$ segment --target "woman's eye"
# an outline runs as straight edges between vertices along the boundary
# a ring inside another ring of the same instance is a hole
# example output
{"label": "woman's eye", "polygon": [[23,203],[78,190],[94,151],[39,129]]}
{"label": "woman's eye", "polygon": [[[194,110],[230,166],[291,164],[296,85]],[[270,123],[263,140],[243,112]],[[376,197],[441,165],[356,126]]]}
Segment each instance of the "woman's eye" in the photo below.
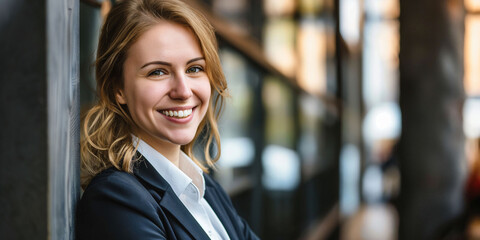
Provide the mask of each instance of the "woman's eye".
{"label": "woman's eye", "polygon": [[203,69],[203,68],[199,66],[194,66],[189,68],[188,68],[186,72],[189,73],[198,73],[204,70]]}
{"label": "woman's eye", "polygon": [[161,76],[166,74],[164,71],[160,69],[157,69],[153,71],[148,74],[148,76]]}

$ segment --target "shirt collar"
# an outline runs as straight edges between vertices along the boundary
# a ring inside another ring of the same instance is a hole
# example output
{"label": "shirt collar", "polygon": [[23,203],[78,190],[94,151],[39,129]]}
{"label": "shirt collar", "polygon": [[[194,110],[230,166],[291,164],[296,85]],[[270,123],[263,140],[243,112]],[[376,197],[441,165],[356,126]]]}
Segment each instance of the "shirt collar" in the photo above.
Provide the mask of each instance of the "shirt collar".
{"label": "shirt collar", "polygon": [[155,169],[168,183],[172,188],[172,189],[178,197],[185,191],[190,184],[195,185],[199,191],[199,196],[197,197],[203,198],[205,190],[205,182],[202,169],[194,163],[192,159],[182,151],[180,152],[179,163],[179,167],[175,166],[174,164],[148,144],[142,140],[134,136],[133,141],[134,145],[138,143],[138,147],[137,151],[141,153],[145,158]]}

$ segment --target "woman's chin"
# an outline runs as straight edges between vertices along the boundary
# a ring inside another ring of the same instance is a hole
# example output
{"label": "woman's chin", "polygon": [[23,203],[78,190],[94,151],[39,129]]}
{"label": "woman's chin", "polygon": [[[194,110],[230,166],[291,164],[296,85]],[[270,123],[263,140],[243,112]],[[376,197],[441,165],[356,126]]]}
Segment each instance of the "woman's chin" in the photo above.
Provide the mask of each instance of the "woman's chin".
{"label": "woman's chin", "polygon": [[178,136],[180,137],[176,137],[172,139],[170,139],[171,142],[178,145],[186,145],[193,141],[194,136],[188,136],[182,137]]}

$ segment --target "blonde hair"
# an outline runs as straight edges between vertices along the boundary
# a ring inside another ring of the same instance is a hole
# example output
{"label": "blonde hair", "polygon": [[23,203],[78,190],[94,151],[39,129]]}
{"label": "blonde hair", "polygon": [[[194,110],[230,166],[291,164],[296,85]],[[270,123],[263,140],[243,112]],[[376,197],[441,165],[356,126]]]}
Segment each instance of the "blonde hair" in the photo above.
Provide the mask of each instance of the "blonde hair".
{"label": "blonde hair", "polygon": [[[97,86],[98,102],[86,113],[82,127],[81,152],[81,179],[82,187],[85,188],[93,177],[103,170],[112,166],[120,170],[131,173],[135,160],[136,148],[132,141],[132,135],[135,124],[128,112],[127,108],[118,103],[115,95],[123,86],[123,67],[129,47],[145,32],[154,25],[162,21],[169,21],[189,27],[197,37],[206,62],[206,73],[209,78],[212,91],[209,107],[204,118],[200,124],[193,140],[180,148],[190,157],[206,172],[207,168],[193,155],[193,147],[202,135],[205,141],[204,153],[205,163],[212,168],[220,156],[220,141],[217,121],[227,93],[227,84],[221,67],[217,49],[217,43],[213,28],[204,16],[186,4],[178,0],[124,0],[115,5],[109,13],[102,28],[98,46],[95,67]],[[214,141],[217,148],[215,156],[211,157],[211,147]]]}

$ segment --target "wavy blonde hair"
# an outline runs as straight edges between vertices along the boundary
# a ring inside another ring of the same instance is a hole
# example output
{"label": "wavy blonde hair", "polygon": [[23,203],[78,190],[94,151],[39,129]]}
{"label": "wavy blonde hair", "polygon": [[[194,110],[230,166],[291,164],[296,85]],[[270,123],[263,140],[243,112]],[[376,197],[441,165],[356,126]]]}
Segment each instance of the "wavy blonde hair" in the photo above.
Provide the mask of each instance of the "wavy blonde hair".
{"label": "wavy blonde hair", "polygon": [[[160,21],[169,21],[189,27],[197,37],[206,63],[206,73],[209,78],[212,91],[209,107],[204,118],[200,124],[193,140],[180,148],[195,161],[206,172],[208,166],[213,167],[220,156],[220,141],[217,120],[224,103],[224,99],[227,95],[227,84],[221,67],[217,49],[217,43],[213,27],[201,13],[179,0],[124,0],[115,5],[109,13],[102,28],[99,41],[95,66],[98,102],[86,113],[82,127],[81,152],[81,178],[82,187],[85,188],[93,177],[103,170],[112,166],[120,170],[131,173],[135,160],[136,148],[132,141],[132,135],[135,124],[126,107],[119,104],[115,96],[118,91],[123,88],[123,67],[129,47],[145,32]],[[200,136],[204,136],[204,164],[193,155],[193,145],[200,140]],[[217,149],[215,156],[211,156],[211,147],[214,142]]]}

